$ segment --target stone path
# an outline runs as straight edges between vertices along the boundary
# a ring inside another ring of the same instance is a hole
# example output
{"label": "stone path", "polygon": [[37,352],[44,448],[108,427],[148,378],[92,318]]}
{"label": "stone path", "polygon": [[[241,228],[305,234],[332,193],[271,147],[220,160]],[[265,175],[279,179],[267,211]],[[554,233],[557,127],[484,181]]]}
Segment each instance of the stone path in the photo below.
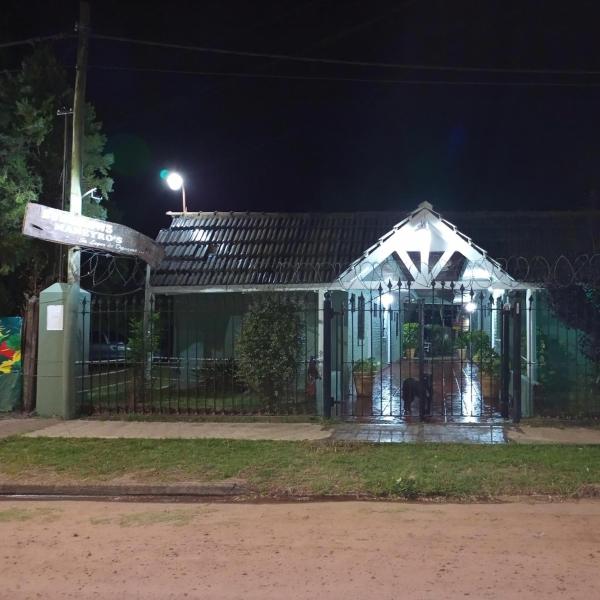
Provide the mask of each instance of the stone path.
{"label": "stone path", "polygon": [[43,429],[60,421],[56,419],[34,418],[23,417],[3,416],[0,419],[0,439],[16,435],[19,435],[39,429]]}
{"label": "stone path", "polygon": [[131,421],[72,420],[60,422],[40,430],[29,433],[27,437],[108,438],[133,438],[156,439],[174,438],[185,439],[219,438],[224,439],[264,440],[290,441],[317,440],[330,437],[332,432],[318,424],[308,423],[232,423],[210,422],[153,422]]}
{"label": "stone path", "polygon": [[600,428],[568,427],[563,428],[553,427],[534,427],[520,424],[507,428],[507,436],[509,441],[519,443],[569,444],[600,444]]}

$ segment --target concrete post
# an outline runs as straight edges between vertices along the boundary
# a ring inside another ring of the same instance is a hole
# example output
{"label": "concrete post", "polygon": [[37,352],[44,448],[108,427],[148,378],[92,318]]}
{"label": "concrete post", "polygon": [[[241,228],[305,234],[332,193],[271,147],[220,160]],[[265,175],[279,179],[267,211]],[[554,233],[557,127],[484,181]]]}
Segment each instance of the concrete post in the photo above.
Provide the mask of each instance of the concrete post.
{"label": "concrete post", "polygon": [[[67,419],[74,418],[78,412],[77,391],[76,381],[80,381],[88,357],[89,347],[89,318],[90,296],[89,292],[81,290],[77,284],[56,283],[40,293],[39,312],[38,375],[36,409],[38,415],[46,417],[55,416]],[[84,298],[86,302],[86,314],[85,325],[82,315],[82,309]]]}
{"label": "concrete post", "polygon": [[321,374],[321,378],[317,380],[317,415],[323,416],[324,412],[323,376],[324,340],[324,328],[325,324],[324,313],[325,290],[318,290],[317,307],[317,347],[318,357],[317,355],[318,368]]}

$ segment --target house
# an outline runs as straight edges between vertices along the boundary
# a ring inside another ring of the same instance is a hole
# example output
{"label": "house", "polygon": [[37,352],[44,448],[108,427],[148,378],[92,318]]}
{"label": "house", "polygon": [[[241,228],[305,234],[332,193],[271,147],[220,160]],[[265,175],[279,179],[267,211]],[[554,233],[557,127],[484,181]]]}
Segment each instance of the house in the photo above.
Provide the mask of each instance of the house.
{"label": "house", "polygon": [[[599,365],[589,356],[583,356],[573,336],[586,334],[560,321],[542,289],[549,283],[576,284],[580,275],[596,268],[592,255],[600,249],[600,211],[576,212],[495,212],[438,214],[429,203],[422,203],[412,212],[301,213],[173,213],[171,226],[159,232],[157,240],[165,249],[165,260],[150,278],[153,297],[170,302],[172,320],[170,352],[191,368],[181,367],[178,385],[201,393],[205,382],[199,381],[199,364],[235,361],[235,347],[244,316],[254,298],[266,292],[291,295],[301,303],[305,326],[305,349],[292,402],[282,412],[305,411],[329,414],[331,398],[334,415],[400,418],[408,412],[401,392],[405,381],[418,386],[426,374],[433,401],[432,412],[441,417],[468,420],[499,416],[507,407],[500,404],[521,395],[519,406],[525,415],[545,408],[560,412],[570,404],[588,405],[589,385]],[[489,341],[488,355],[502,358],[502,383],[489,384],[489,394],[485,394],[483,353],[473,348],[473,334],[461,360],[454,351],[459,338],[476,331]],[[379,365],[366,411],[353,376],[358,362],[373,358]],[[559,367],[568,374],[562,386],[538,384],[557,368],[548,362],[555,346],[578,367]],[[305,405],[306,367],[315,356],[322,374],[314,407]],[[406,342],[409,323],[418,323],[418,357],[411,356]],[[536,389],[543,404],[534,405]],[[542,362],[547,374],[538,372]]]}

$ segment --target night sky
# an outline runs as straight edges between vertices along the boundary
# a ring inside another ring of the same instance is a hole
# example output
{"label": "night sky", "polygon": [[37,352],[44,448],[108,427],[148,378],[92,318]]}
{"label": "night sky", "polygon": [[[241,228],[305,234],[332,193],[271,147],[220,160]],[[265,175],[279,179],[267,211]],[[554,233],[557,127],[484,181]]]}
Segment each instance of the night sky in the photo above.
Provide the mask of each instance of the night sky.
{"label": "night sky", "polygon": [[[425,199],[441,210],[578,209],[597,205],[600,194],[600,32],[597,2],[471,1],[416,0],[403,2],[279,1],[221,1],[189,2],[92,2],[93,33],[223,49],[413,65],[580,71],[599,71],[595,74],[510,73],[482,71],[446,71],[333,65],[202,53],[99,40],[91,40],[87,97],[95,104],[116,157],[114,202],[122,209],[124,222],[153,236],[170,221],[164,211],[181,209],[179,196],[165,188],[158,175],[162,168],[176,167],[186,176],[189,210],[336,211],[365,210],[410,210]],[[72,31],[78,12],[78,2],[14,2],[3,2],[0,37],[5,40]],[[172,74],[130,69],[153,69],[332,78],[409,80],[414,83],[386,83]],[[71,68],[75,61],[76,39],[54,44],[60,59]],[[2,54],[2,68],[14,68],[18,63],[18,51]],[[490,86],[491,81],[519,85]]]}

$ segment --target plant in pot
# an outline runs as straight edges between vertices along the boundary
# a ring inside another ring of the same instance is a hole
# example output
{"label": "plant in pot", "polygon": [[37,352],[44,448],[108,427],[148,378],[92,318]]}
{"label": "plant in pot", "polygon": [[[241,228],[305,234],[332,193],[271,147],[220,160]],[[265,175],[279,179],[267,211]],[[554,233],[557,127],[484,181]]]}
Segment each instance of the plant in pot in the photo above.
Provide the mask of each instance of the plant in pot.
{"label": "plant in pot", "polygon": [[414,358],[418,343],[420,330],[418,322],[407,322],[402,325],[403,345],[405,352],[407,358]]}
{"label": "plant in pot", "polygon": [[372,410],[372,399],[374,379],[380,368],[380,364],[375,358],[368,358],[355,362],[352,369],[354,382],[356,390],[357,396],[356,414],[359,416],[366,415],[370,415]]}
{"label": "plant in pot", "polygon": [[472,343],[473,359],[473,363],[478,367],[480,374],[480,383],[482,396],[485,400],[492,401],[498,400],[500,389],[500,356],[493,347],[487,334],[483,331],[473,332],[475,335]]}
{"label": "plant in pot", "polygon": [[470,345],[470,332],[466,331],[459,331],[455,339],[455,347],[457,352],[457,356],[461,362],[466,361],[468,356],[468,349]]}

